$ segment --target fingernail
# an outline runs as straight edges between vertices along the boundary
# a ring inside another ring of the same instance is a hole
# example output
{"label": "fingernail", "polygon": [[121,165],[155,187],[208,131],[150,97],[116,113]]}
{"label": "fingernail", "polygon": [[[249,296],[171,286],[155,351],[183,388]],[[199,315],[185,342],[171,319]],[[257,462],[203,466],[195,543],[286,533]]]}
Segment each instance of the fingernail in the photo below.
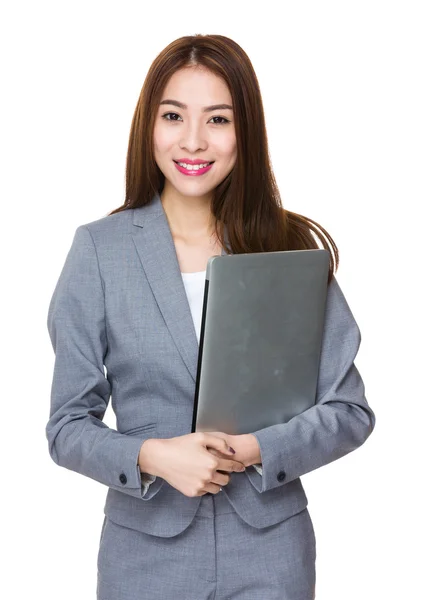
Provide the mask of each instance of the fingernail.
{"label": "fingernail", "polygon": [[234,449],[231,447],[229,447],[229,451],[234,454],[236,453]]}

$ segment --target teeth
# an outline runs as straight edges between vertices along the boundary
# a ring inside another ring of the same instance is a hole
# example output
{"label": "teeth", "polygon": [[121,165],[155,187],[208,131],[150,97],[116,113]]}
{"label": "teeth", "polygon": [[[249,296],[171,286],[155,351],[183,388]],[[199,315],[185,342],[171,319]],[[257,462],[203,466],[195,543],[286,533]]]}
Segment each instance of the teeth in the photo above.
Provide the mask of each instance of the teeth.
{"label": "teeth", "polygon": [[188,170],[199,170],[199,169],[207,167],[210,163],[207,163],[199,165],[191,165],[184,163],[182,163],[178,162],[179,165]]}

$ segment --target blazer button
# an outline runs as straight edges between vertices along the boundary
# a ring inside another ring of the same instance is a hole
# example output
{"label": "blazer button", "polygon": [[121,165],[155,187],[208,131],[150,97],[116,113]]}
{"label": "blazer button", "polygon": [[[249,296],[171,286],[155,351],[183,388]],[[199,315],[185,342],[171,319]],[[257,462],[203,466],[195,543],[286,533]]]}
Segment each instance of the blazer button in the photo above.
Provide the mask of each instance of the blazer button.
{"label": "blazer button", "polygon": [[122,484],[126,484],[127,482],[127,478],[125,474],[123,473],[121,473],[119,477],[119,479]]}
{"label": "blazer button", "polygon": [[279,481],[283,481],[285,479],[286,475],[284,471],[280,471],[277,475],[277,480]]}

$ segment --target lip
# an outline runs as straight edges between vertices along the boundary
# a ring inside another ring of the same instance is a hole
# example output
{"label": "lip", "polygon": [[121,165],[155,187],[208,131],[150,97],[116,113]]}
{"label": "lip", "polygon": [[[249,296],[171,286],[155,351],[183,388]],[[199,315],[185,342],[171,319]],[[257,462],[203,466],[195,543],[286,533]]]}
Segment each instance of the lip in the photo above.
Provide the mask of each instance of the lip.
{"label": "lip", "polygon": [[193,165],[203,164],[208,163],[215,162],[213,161],[206,160],[200,159],[194,159],[184,158],[180,158],[173,162],[179,162],[188,164]]}
{"label": "lip", "polygon": [[173,160],[174,164],[178,171],[184,175],[194,177],[196,176],[200,176],[208,172],[212,167],[213,163],[210,163],[207,167],[198,169],[199,170],[188,170],[185,168],[180,166],[177,162]]}

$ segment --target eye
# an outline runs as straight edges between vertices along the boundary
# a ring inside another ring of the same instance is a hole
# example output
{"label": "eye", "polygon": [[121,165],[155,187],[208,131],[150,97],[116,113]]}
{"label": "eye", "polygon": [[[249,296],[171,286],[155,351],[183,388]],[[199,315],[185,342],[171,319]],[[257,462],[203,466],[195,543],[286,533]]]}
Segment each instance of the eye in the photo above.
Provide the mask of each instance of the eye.
{"label": "eye", "polygon": [[216,124],[223,125],[221,124],[226,124],[230,122],[229,120],[223,117],[219,116],[215,116],[211,118],[214,119],[221,119],[224,121],[221,123],[214,123]]}
{"label": "eye", "polygon": [[[176,113],[170,112],[165,114],[161,117],[167,121],[172,121],[177,122],[177,120],[182,118]],[[216,122],[212,124],[218,125],[222,125],[230,123],[230,120],[220,116],[215,116],[210,119],[211,120],[215,119],[219,119],[222,121],[220,122]],[[178,117],[178,119],[176,118],[168,118],[169,116]]]}
{"label": "eye", "polygon": [[169,112],[171,113],[167,113],[163,115],[162,114],[162,118],[168,121],[176,121],[176,119],[172,119],[166,118],[170,115],[174,115],[174,116],[178,117],[180,116],[176,114],[178,113],[173,113]]}

